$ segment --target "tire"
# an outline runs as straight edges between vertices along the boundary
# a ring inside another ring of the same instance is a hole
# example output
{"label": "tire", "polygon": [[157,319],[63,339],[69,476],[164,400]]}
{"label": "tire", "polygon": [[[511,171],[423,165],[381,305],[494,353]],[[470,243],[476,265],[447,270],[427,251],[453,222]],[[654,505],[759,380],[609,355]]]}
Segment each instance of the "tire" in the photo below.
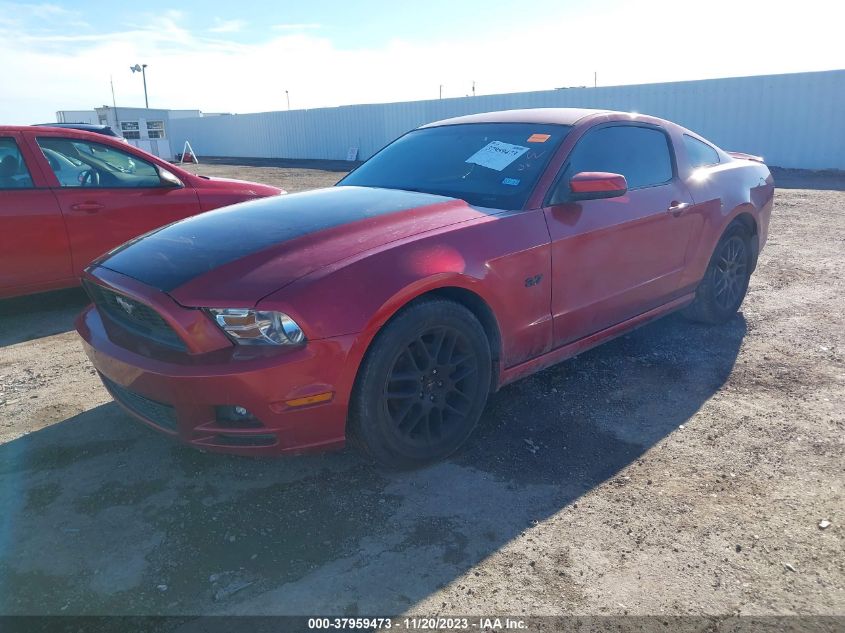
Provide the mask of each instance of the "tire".
{"label": "tire", "polygon": [[704,276],[696,290],[694,301],[683,312],[684,316],[693,321],[711,324],[721,324],[730,320],[739,309],[746,295],[753,265],[753,258],[751,246],[751,236],[747,228],[741,224],[736,223],[729,226],[715,248]]}
{"label": "tire", "polygon": [[467,308],[448,300],[432,299],[412,303],[391,320],[375,338],[360,368],[351,400],[347,436],[352,444],[382,466],[395,469],[414,468],[445,458],[456,450],[471,434],[478,422],[489,394],[492,368],[490,345],[481,324]]}

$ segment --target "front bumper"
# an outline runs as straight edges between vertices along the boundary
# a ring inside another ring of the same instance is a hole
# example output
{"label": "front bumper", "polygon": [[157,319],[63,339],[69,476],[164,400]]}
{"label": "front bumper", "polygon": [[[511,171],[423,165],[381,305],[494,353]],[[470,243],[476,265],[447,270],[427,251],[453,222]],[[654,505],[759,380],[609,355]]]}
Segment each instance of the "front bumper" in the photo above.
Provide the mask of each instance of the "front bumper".
{"label": "front bumper", "polygon": [[[198,448],[245,455],[272,455],[343,447],[349,395],[354,377],[349,358],[355,335],[312,341],[303,348],[250,358],[237,358],[236,350],[193,355],[187,354],[155,356],[138,353],[114,343],[98,310],[91,305],[78,318],[76,324],[86,353],[116,401],[131,414],[153,428]],[[243,406],[256,417],[260,425],[247,426],[218,419],[215,406]],[[332,400],[323,403],[297,407],[286,406],[286,401],[332,391]]]}

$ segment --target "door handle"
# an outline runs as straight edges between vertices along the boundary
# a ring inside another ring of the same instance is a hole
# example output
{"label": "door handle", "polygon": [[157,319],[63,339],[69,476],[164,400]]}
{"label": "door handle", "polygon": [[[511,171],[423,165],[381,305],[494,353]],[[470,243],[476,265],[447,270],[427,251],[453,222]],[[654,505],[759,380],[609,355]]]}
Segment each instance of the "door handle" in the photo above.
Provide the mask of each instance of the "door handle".
{"label": "door handle", "polygon": [[97,213],[99,211],[104,208],[104,205],[98,203],[92,202],[86,202],[84,203],[78,203],[72,204],[70,208],[75,211],[82,211],[91,214]]}
{"label": "door handle", "polygon": [[691,206],[693,206],[689,203],[682,202],[676,201],[672,201],[666,211],[676,216],[678,216]]}

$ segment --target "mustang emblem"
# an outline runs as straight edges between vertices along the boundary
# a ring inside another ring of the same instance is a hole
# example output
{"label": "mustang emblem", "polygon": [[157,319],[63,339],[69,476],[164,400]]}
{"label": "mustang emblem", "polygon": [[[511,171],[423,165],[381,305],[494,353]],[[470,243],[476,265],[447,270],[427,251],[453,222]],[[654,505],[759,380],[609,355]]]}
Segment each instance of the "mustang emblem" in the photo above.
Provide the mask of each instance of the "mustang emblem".
{"label": "mustang emblem", "polygon": [[119,296],[115,298],[118,305],[123,308],[126,313],[131,316],[134,311],[136,306]]}

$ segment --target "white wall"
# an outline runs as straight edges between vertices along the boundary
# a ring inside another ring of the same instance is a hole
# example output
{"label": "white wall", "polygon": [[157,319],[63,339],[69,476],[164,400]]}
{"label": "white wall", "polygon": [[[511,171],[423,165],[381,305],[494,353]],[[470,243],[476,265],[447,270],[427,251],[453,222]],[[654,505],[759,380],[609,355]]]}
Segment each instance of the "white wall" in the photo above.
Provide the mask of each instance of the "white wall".
{"label": "white wall", "polygon": [[[130,144],[167,160],[171,160],[175,157],[170,142],[171,127],[169,122],[173,112],[187,112],[162,109],[156,109],[121,107],[105,107],[97,108],[97,113],[105,116],[108,124],[118,133],[125,136],[120,124],[124,122],[138,123],[140,139],[126,139]],[[148,134],[147,121],[164,121],[165,138],[151,139]],[[199,115],[198,109],[189,112]]]}
{"label": "white wall", "polygon": [[167,110],[168,117],[172,119],[177,118],[185,118],[198,117],[202,116],[202,112],[199,110]]}
{"label": "white wall", "polygon": [[99,124],[98,116],[95,110],[66,110],[56,112],[56,121],[62,123],[78,123]]}
{"label": "white wall", "polygon": [[169,137],[174,147],[180,147],[188,139],[199,156],[331,159],[345,159],[349,147],[360,147],[359,158],[366,158],[397,136],[424,123],[463,114],[527,107],[592,107],[644,113],[669,119],[698,132],[724,149],[762,155],[770,165],[814,169],[845,169],[845,70],[639,85],[572,89],[424,101],[209,117],[170,119]]}

